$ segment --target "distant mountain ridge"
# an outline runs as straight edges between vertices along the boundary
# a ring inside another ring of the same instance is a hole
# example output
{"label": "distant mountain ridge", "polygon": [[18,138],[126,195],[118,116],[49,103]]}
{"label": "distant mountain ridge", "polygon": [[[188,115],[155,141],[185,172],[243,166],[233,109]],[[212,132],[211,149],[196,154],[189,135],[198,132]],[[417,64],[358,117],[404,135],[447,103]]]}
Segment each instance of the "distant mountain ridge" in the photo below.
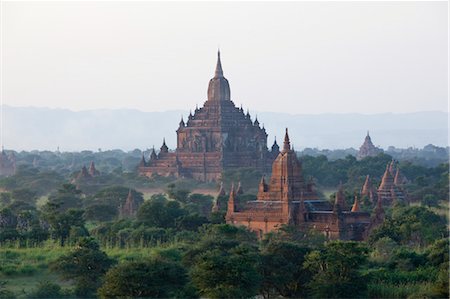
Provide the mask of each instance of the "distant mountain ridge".
{"label": "distant mountain ridge", "polygon": [[[176,131],[182,114],[186,120],[189,111],[177,110],[162,112],[145,112],[131,109],[70,111],[65,109],[3,106],[4,145],[6,149],[23,150],[56,150],[59,146],[61,151],[73,151],[105,149],[116,149],[131,150],[136,148],[143,149],[161,146],[164,136],[168,145],[173,150],[176,146]],[[264,112],[253,112],[252,119],[257,115],[259,121],[266,129],[269,135],[268,142],[270,148],[275,136],[280,144],[285,127],[289,128],[291,140],[297,151],[306,147],[332,149],[357,148],[361,145],[368,129],[375,145],[385,148],[392,146],[401,148],[414,147],[421,148],[428,144],[448,146],[448,114],[444,112],[422,112],[398,114],[388,113],[367,115],[363,114],[295,114]]]}

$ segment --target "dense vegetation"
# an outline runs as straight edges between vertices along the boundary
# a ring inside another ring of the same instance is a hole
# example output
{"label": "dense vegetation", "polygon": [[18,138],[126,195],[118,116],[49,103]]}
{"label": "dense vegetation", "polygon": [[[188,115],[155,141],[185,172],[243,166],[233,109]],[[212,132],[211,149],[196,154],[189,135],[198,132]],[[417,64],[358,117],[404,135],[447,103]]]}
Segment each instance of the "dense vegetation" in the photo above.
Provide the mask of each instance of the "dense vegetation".
{"label": "dense vegetation", "polygon": [[[446,214],[448,193],[448,163],[429,168],[406,161],[400,161],[400,169],[410,181],[405,187],[412,199],[411,205],[397,205],[386,210],[386,221],[371,234],[367,242],[326,241],[323,236],[312,231],[302,232],[288,226],[259,240],[249,231],[224,224],[227,197],[219,197],[220,212],[210,213],[217,184],[157,177],[150,179],[138,177],[132,172],[124,172],[123,161],[113,157],[115,153],[88,153],[75,163],[88,165],[91,159],[95,161],[102,174],[89,182],[80,183],[75,180],[76,172],[68,169],[66,163],[78,155],[48,153],[49,158],[40,158],[42,165],[21,163],[15,176],[0,179],[0,244],[0,298],[93,298],[137,297],[164,298],[245,298],[259,296],[266,298],[341,298],[345,297],[392,298],[448,298],[448,230]],[[392,157],[382,154],[376,157],[357,161],[351,155],[334,161],[322,156],[302,156],[304,174],[312,177],[325,197],[335,190],[340,181],[344,183],[350,201],[353,192],[359,190],[366,175],[371,174],[376,185]],[[254,199],[261,173],[246,168],[237,171],[224,173],[223,181],[227,189],[232,182],[241,182],[245,193],[238,198],[240,202]],[[139,208],[134,217],[120,217],[118,211],[130,191]],[[35,158],[28,157],[31,163]]]}

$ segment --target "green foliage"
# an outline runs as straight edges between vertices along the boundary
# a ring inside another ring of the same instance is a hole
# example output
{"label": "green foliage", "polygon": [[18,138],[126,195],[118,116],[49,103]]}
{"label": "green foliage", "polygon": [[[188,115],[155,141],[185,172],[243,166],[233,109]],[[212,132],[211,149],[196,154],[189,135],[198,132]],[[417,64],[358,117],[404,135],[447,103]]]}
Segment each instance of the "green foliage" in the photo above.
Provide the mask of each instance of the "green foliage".
{"label": "green foliage", "polygon": [[49,281],[42,281],[44,282],[40,282],[36,289],[27,297],[30,298],[37,298],[43,298],[41,299],[50,298],[60,298],[64,297],[63,292],[62,294],[61,287],[57,284],[53,283]]}
{"label": "green foliage", "polygon": [[176,225],[177,229],[182,230],[188,230],[195,231],[204,224],[210,223],[209,222],[209,221],[206,217],[198,215],[199,214],[189,214],[191,215],[186,215],[178,217],[176,220]]}
{"label": "green foliage", "polygon": [[225,224],[226,220],[225,221],[226,212],[220,211],[216,212],[212,212],[210,215],[210,222],[213,224]]}
{"label": "green foliage", "polygon": [[305,268],[313,273],[312,279],[308,284],[309,290],[314,297],[323,298],[357,298],[365,296],[367,288],[367,281],[359,271],[366,264],[368,249],[360,243],[354,242],[349,242],[335,241],[327,243],[324,249],[319,251],[314,251],[309,254],[305,262]]}
{"label": "green foliage", "polygon": [[431,207],[438,207],[439,205],[439,200],[435,195],[431,194],[428,194],[424,196],[421,202],[421,204],[426,206],[430,208]]}
{"label": "green foliage", "polygon": [[11,194],[12,198],[14,201],[18,201],[28,203],[32,205],[34,205],[37,198],[37,192],[31,190],[26,188],[19,188],[21,189],[16,189],[12,190]]}
{"label": "green foliage", "polygon": [[86,232],[82,235],[87,235],[87,231],[84,226],[85,222],[83,216],[84,211],[77,209],[69,209],[65,211],[61,211],[59,204],[49,202],[44,206],[43,217],[48,223],[50,226],[50,231],[53,238],[60,240],[60,243],[63,247],[70,234],[71,230],[74,228],[78,228]]}
{"label": "green foliage", "polygon": [[256,296],[261,282],[261,277],[258,271],[259,258],[256,249],[247,245],[240,245],[230,248],[223,247],[208,250],[196,257],[191,274],[192,280],[201,295],[211,298],[246,298]]}
{"label": "green foliage", "polygon": [[100,221],[101,222],[113,220],[117,215],[118,208],[113,206],[110,204],[95,203],[86,207],[85,210],[84,216],[86,220]]}
{"label": "green foliage", "polygon": [[6,288],[6,282],[4,281],[0,281],[0,299],[12,299],[16,298],[15,294],[11,291],[7,289]]}
{"label": "green foliage", "polygon": [[387,298],[391,299],[412,298],[446,298],[444,297],[436,297],[432,296],[431,283],[413,283],[399,284],[397,283],[393,284],[384,282],[382,283],[372,283],[368,284],[367,298]]}
{"label": "green foliage", "polygon": [[124,262],[109,270],[106,275],[104,283],[98,291],[99,297],[104,298],[130,297],[149,298],[165,298],[178,296],[183,297],[183,290],[186,286],[187,282],[187,278],[186,271],[179,263],[159,258],[153,258],[145,261],[128,262]]}
{"label": "green foliage", "polygon": [[[261,178],[263,174],[260,171],[253,168],[241,168],[233,170],[227,170],[222,173],[222,181],[227,188],[231,188],[231,184],[240,182],[245,192],[256,193],[257,191],[257,187]],[[228,192],[229,189],[224,189]]]}
{"label": "green foliage", "polygon": [[290,225],[282,225],[279,230],[271,232],[265,235],[262,240],[263,244],[273,242],[282,242],[287,241],[295,243],[303,247],[314,248],[314,249],[322,247],[327,238],[324,235],[318,232],[313,230],[309,230],[303,231],[294,226]]}
{"label": "green foliage", "polygon": [[371,259],[372,260],[379,263],[387,263],[391,261],[393,257],[395,249],[399,246],[395,241],[388,237],[383,237],[375,241],[372,246]]}
{"label": "green foliage", "polygon": [[81,191],[77,189],[76,185],[70,184],[63,184],[61,188],[58,189],[56,193],[49,196],[49,202],[57,205],[59,210],[64,211],[71,208],[81,208],[82,206]]}
{"label": "green foliage", "polygon": [[8,177],[0,178],[0,186],[10,191],[17,189],[27,189],[36,192],[37,196],[44,195],[55,189],[64,182],[64,177],[59,173],[52,170],[44,170],[42,171],[36,168],[31,167],[27,165],[18,165],[15,175]]}
{"label": "green foliage", "polygon": [[388,237],[400,244],[422,246],[427,246],[436,240],[447,236],[446,219],[436,214],[428,208],[416,206],[410,207],[400,207],[393,209],[392,218],[387,218],[382,225],[373,231],[368,241],[372,244],[381,238]]}
{"label": "green foliage", "polygon": [[163,195],[159,194],[157,195],[153,195],[150,200],[146,201],[139,209],[137,214],[137,218],[139,222],[144,224],[150,226],[165,228],[171,228],[176,226],[176,219],[186,214],[186,213],[181,207],[179,203],[175,201],[168,201]]}
{"label": "green foliage", "polygon": [[306,255],[310,252],[309,248],[302,247],[294,243],[286,242],[271,242],[261,251],[261,263],[260,272],[263,278],[261,286],[261,292],[265,298],[269,298],[273,296],[280,296],[288,298],[300,298],[306,296],[305,287],[312,273],[302,268],[305,261]]}
{"label": "green foliage", "polygon": [[143,201],[143,194],[135,190],[128,187],[120,186],[113,186],[107,187],[102,189],[93,195],[94,200],[91,204],[106,205],[117,210],[119,206],[124,204],[130,190],[134,199],[137,204],[141,205]]}
{"label": "green foliage", "polygon": [[189,213],[194,214],[198,214],[207,217],[210,215],[212,207],[213,199],[213,197],[209,195],[206,195],[195,193],[189,195],[186,202],[183,204],[183,208],[187,210]]}
{"label": "green foliage", "polygon": [[12,194],[9,192],[4,192],[0,193],[0,207],[3,207],[11,203],[12,199]]}
{"label": "green foliage", "polygon": [[188,201],[188,197],[190,192],[189,190],[179,188],[175,183],[170,183],[172,184],[168,184],[167,187],[166,192],[170,199],[173,199],[178,201],[182,203],[186,203]]}
{"label": "green foliage", "polygon": [[64,279],[74,279],[76,286],[75,292],[77,296],[84,297],[91,297],[100,285],[102,276],[104,275],[114,262],[104,252],[99,249],[99,246],[95,240],[91,238],[82,238],[79,242],[76,248],[70,253],[57,259],[52,265],[53,270],[61,274]]}

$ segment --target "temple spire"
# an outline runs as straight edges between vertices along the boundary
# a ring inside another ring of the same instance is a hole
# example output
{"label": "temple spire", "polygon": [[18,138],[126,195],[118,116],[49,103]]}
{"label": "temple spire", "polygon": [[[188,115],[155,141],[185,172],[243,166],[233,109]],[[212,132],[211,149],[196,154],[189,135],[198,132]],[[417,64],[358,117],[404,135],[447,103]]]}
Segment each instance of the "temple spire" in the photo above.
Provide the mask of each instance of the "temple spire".
{"label": "temple spire", "polygon": [[215,78],[218,78],[223,77],[223,71],[221,63],[220,54],[220,50],[218,50],[218,55],[216,67],[215,74]]}
{"label": "temple spire", "polygon": [[283,152],[285,152],[290,151],[291,147],[290,149],[290,142],[288,132],[288,128],[286,128],[285,138],[284,139]]}
{"label": "temple spire", "polygon": [[337,194],[336,192],[335,201],[335,202],[333,210],[336,211],[341,211],[346,209],[345,200],[345,196],[343,186],[341,181],[339,187]]}
{"label": "temple spire", "polygon": [[231,191],[230,189],[230,194],[228,202],[227,213],[231,213],[235,212],[235,197],[236,195],[234,187],[234,182],[232,182]]}
{"label": "temple spire", "polygon": [[360,210],[358,199],[357,195],[355,195],[355,197],[354,202],[352,207],[351,212],[359,212]]}

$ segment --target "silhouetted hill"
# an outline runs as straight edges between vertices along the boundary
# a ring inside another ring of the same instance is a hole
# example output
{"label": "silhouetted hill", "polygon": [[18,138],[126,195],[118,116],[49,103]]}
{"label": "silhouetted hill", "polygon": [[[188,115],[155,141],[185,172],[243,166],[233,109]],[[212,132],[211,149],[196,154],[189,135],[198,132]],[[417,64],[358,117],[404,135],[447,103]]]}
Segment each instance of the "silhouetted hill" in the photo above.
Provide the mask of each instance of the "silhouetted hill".
{"label": "silhouetted hill", "polygon": [[[184,115],[186,120],[187,111],[145,112],[130,109],[110,110],[90,110],[77,112],[61,109],[4,106],[4,144],[6,149],[25,150],[41,149],[55,150],[59,146],[62,151],[109,149],[119,148],[125,150],[150,148],[154,145],[159,148],[164,136],[169,147],[173,149],[176,145],[176,131],[181,115]],[[292,142],[297,150],[307,147],[336,149],[353,147],[359,149],[368,129],[375,144],[384,148],[390,146],[401,147],[422,147],[428,144],[447,146],[447,112],[425,112],[398,114],[389,113],[368,115],[358,114],[323,114],[315,115],[257,112],[258,119],[265,127],[269,135],[269,147],[276,135],[280,144],[285,126],[289,128]],[[252,113],[253,120],[256,113]]]}

